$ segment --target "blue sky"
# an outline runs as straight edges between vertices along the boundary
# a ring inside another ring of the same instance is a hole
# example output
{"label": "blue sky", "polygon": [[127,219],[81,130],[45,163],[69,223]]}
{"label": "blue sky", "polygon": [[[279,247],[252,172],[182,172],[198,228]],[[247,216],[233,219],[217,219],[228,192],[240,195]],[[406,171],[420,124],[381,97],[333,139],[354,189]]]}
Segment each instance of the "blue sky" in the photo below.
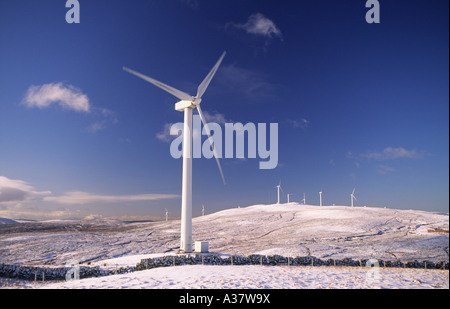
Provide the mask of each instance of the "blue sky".
{"label": "blue sky", "polygon": [[279,166],[272,170],[259,170],[259,159],[221,159],[227,183],[224,187],[215,160],[195,159],[193,163],[193,215],[199,215],[203,203],[207,212],[247,205],[276,202],[276,186],[281,180],[283,189],[282,202],[290,192],[294,201],[300,201],[304,192],[308,203],[319,204],[319,190],[323,190],[323,204],[350,205],[350,192],[355,188],[358,205],[448,212],[449,198],[449,2],[444,0],[380,1],[381,23],[367,24],[365,1],[307,0],[302,1],[180,0],[90,1],[80,0],[80,24],[67,24],[65,1],[48,0],[40,1],[5,0],[0,2],[0,217],[39,219],[74,218],[115,218],[130,220],[164,217],[166,207],[171,217],[180,217],[181,173],[182,162],[170,156],[170,141],[164,133],[169,123],[183,122],[183,114],[174,110],[176,98],[122,70],[124,65],[192,94],[224,50],[228,53],[203,98],[202,109],[214,120],[248,123],[279,123]]}

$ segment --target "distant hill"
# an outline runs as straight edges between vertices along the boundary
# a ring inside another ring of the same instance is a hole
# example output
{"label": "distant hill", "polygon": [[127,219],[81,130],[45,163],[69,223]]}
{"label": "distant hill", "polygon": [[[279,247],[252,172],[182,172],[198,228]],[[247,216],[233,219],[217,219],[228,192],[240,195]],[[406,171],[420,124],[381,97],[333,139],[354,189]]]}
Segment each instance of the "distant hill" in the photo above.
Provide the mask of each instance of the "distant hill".
{"label": "distant hill", "polygon": [[4,218],[0,218],[0,225],[3,224],[9,224],[18,223],[15,221],[10,219]]}

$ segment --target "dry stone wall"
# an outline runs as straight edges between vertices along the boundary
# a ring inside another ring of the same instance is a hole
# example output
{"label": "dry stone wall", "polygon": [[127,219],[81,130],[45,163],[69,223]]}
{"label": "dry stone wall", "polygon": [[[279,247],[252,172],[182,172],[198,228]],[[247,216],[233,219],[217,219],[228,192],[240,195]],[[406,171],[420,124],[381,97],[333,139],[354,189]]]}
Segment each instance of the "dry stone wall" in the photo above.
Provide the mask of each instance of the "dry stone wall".
{"label": "dry stone wall", "polygon": [[[121,274],[155,268],[185,265],[252,265],[275,266],[336,266],[359,267],[369,266],[378,267],[413,268],[432,269],[449,269],[449,265],[448,261],[437,263],[429,261],[399,261],[369,260],[365,259],[361,260],[354,260],[350,258],[322,260],[312,256],[302,257],[285,257],[277,255],[269,256],[260,255],[240,256],[223,256],[215,254],[193,254],[189,255],[180,255],[143,259],[135,267],[122,267],[114,270],[108,269],[103,269],[100,267],[76,266],[80,279],[94,277],[107,276],[117,274]],[[15,265],[10,265],[0,264],[0,277],[21,279],[33,281],[34,280],[66,280],[66,276],[69,272],[73,271],[73,267],[34,267]]]}

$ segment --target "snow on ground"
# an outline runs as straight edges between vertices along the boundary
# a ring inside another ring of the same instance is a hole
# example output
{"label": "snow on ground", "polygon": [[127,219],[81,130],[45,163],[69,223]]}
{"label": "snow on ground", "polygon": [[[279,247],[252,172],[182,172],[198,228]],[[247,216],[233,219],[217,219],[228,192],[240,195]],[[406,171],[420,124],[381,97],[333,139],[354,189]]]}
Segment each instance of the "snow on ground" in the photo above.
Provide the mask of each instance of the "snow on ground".
{"label": "snow on ground", "polygon": [[449,289],[449,272],[442,270],[404,269],[382,268],[351,267],[269,266],[212,266],[190,265],[188,266],[181,266],[158,268],[126,274],[64,282],[50,283],[26,283],[20,287],[25,288],[66,289],[200,289],[327,289],[417,289]]}
{"label": "snow on ground", "polygon": [[[448,230],[449,218],[448,214],[421,211],[366,207],[327,206],[321,207],[291,203],[278,205],[259,205],[230,209],[193,219],[193,240],[209,241],[210,251],[226,255],[244,255],[257,254],[291,256],[314,256],[321,259],[341,259],[345,257],[355,259],[412,260],[449,261],[449,234],[427,233],[428,227]],[[165,222],[126,223],[115,221],[76,221],[34,222],[0,225],[0,264],[63,266],[68,260],[76,260],[81,264],[108,268],[134,266],[143,258],[174,254],[179,245],[180,233],[180,220],[172,220]],[[212,266],[181,266],[174,268],[161,268],[110,277],[86,279],[73,283],[72,287],[142,287],[153,288],[184,287],[259,287],[276,288],[331,287],[364,288],[369,286],[365,280],[368,269],[329,267],[309,268],[305,267]],[[387,269],[379,268],[382,279],[379,287],[448,287],[448,271],[440,271],[409,269]],[[58,283],[53,287],[70,287],[65,283]]]}

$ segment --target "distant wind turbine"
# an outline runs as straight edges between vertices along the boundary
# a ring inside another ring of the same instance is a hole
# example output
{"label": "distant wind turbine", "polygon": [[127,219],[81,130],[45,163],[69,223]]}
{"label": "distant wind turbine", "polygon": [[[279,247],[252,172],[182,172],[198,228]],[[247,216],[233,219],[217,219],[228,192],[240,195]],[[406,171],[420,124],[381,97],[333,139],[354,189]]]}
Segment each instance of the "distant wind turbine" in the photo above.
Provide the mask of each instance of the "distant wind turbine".
{"label": "distant wind turbine", "polygon": [[287,197],[287,202],[290,203],[290,196],[293,196],[295,194],[289,194],[288,192]]}
{"label": "distant wind turbine", "polygon": [[305,193],[303,193],[303,197],[302,202],[305,206],[306,204],[306,200]]}
{"label": "distant wind turbine", "polygon": [[320,201],[320,206],[322,206],[322,193],[324,192],[320,191],[319,193]]}
{"label": "distant wind turbine", "polygon": [[197,109],[210,143],[224,184],[225,180],[219,160],[208,125],[207,124],[200,105],[202,97],[219,67],[226,53],[224,52],[215,65],[199,86],[195,97],[149,77],[123,66],[124,70],[154,85],[171,94],[181,100],[175,104],[175,110],[184,112],[183,147],[183,173],[182,178],[181,219],[181,235],[180,252],[188,253],[192,252],[192,152],[193,126],[192,124],[193,110]]}
{"label": "distant wind turbine", "polygon": [[278,185],[273,188],[277,188],[278,196],[277,204],[280,204],[280,189],[282,192],[281,183],[281,179],[279,185]]}
{"label": "distant wind turbine", "polygon": [[203,204],[202,205],[202,216],[205,216],[205,208]]}
{"label": "distant wind turbine", "polygon": [[354,194],[355,192],[356,187],[355,189],[354,187],[353,191],[350,196],[351,196],[351,206],[353,209],[354,203],[353,201],[355,200],[356,202],[357,200]]}
{"label": "distant wind turbine", "polygon": [[165,209],[165,220],[168,221],[168,211],[169,210]]}

